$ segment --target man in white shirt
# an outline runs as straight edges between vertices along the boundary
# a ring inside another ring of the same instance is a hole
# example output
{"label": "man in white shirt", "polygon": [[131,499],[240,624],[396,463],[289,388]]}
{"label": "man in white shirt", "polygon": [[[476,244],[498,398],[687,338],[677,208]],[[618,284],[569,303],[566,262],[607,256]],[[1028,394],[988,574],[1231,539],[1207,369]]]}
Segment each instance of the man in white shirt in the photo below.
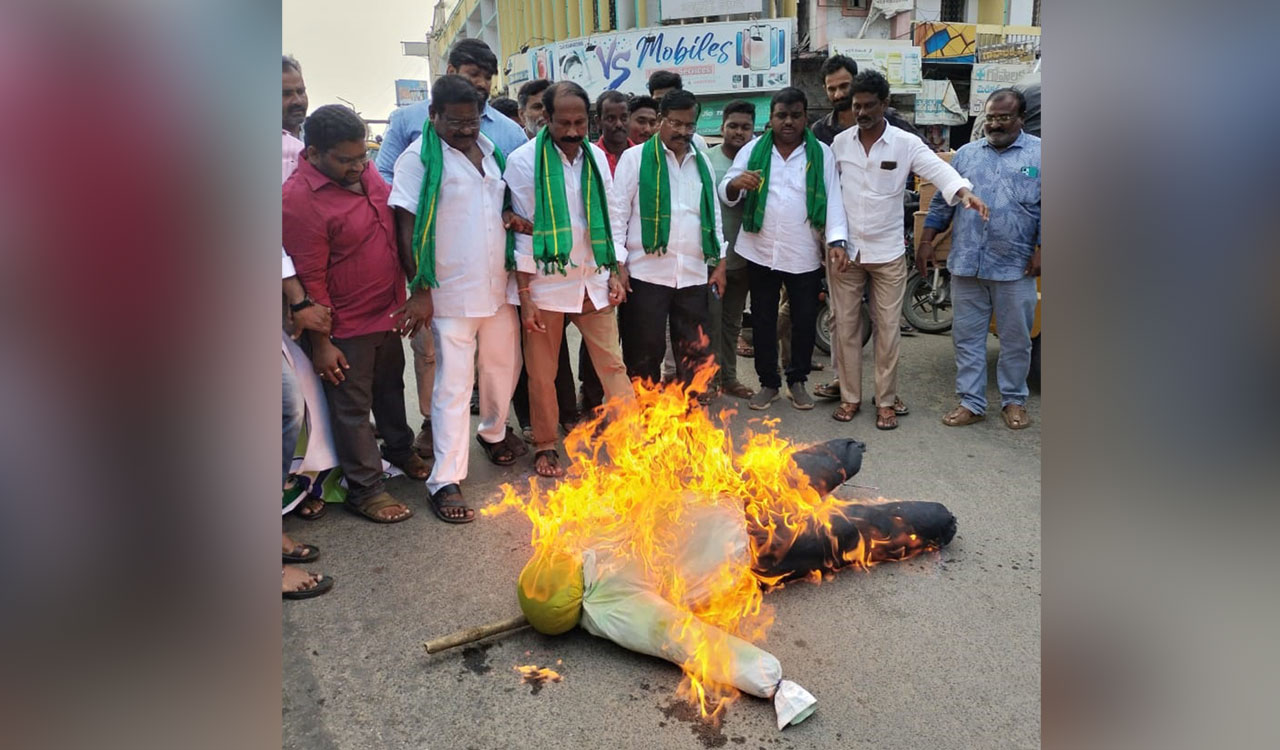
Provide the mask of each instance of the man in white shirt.
{"label": "man in white shirt", "polygon": [[619,160],[610,197],[613,236],[619,258],[625,258],[628,277],[628,299],[618,312],[624,357],[629,377],[658,382],[665,348],[665,333],[669,322],[678,378],[688,384],[696,367],[710,357],[708,330],[709,309],[708,290],[719,297],[725,288],[725,250],[719,201],[715,194],[714,169],[705,154],[696,151],[690,143],[699,112],[695,95],[676,89],[662,99],[657,137],[626,150]]}
{"label": "man in white shirt", "polygon": [[515,213],[533,221],[533,234],[515,235],[517,298],[521,308],[525,364],[528,375],[536,473],[547,478],[564,475],[555,446],[559,413],[554,384],[566,315],[579,329],[607,398],[635,398],[619,348],[615,306],[625,300],[625,268],[618,265],[611,235],[607,197],[612,191],[612,179],[604,151],[586,141],[590,103],[586,91],[573,82],[555,83],[542,94],[548,123],[535,138],[511,154],[505,175]]}
{"label": "man in white shirt", "polygon": [[875,70],[864,70],[854,77],[851,89],[855,125],[837,134],[832,142],[851,242],[847,249],[832,250],[828,270],[829,289],[835,320],[833,350],[841,402],[832,415],[838,421],[849,422],[860,409],[862,372],[861,305],[864,290],[869,282],[874,340],[876,425],[881,430],[896,429],[898,416],[908,414],[908,407],[896,391],[900,338],[899,325],[907,276],[904,238],[903,195],[910,172],[936,184],[949,205],[959,202],[986,215],[986,206],[971,191],[972,185],[916,137],[888,123],[884,117],[889,97],[889,81]]}
{"label": "man in white shirt", "polygon": [[395,208],[398,244],[412,292],[399,327],[410,337],[423,325],[429,325],[437,359],[431,409],[435,463],[426,483],[433,510],[444,522],[465,523],[474,520],[474,511],[463,504],[459,484],[467,475],[470,422],[469,404],[474,378],[473,365],[478,358],[480,420],[477,439],[491,462],[501,466],[515,462],[514,437],[507,425],[507,413],[520,368],[518,317],[507,299],[516,282],[506,267],[507,234],[502,215],[506,186],[501,173],[502,156],[479,130],[482,103],[473,86],[461,76],[447,75],[433,84],[430,111],[431,131],[408,146],[395,163],[389,205]]}
{"label": "man in white shirt", "polygon": [[745,200],[742,228],[735,249],[748,263],[755,348],[755,364],[762,388],[749,402],[752,409],[765,409],[778,397],[781,381],[778,370],[777,319],[780,290],[785,284],[792,308],[791,357],[786,373],[791,398],[796,409],[812,409],[815,404],[805,388],[812,358],[824,246],[843,249],[848,235],[834,158],[829,146],[819,143],[807,126],[807,99],[801,90],[789,87],[777,92],[771,99],[770,129],[741,149],[718,186],[721,199],[729,206]]}

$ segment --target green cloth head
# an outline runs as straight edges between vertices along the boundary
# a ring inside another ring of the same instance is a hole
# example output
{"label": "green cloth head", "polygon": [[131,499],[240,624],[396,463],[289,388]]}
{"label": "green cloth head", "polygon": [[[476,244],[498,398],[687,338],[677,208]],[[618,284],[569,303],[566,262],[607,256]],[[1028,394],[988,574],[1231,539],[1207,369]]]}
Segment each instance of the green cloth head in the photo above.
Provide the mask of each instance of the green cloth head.
{"label": "green cloth head", "polygon": [[539,552],[526,564],[519,577],[517,594],[522,611],[534,629],[547,635],[557,635],[572,629],[580,619],[583,593],[583,566],[579,557],[557,552]]}

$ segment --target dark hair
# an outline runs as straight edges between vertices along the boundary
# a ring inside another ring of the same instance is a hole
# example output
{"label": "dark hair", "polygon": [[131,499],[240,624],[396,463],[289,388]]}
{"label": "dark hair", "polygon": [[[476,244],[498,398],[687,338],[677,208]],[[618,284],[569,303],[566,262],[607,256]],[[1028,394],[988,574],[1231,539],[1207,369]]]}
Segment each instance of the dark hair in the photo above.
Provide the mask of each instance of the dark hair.
{"label": "dark hair", "polygon": [[656,99],[649,96],[636,96],[631,98],[628,108],[629,114],[633,114],[639,109],[646,108],[653,109],[656,114],[659,109],[659,105]]}
{"label": "dark hair", "polygon": [[1017,113],[1019,117],[1025,117],[1027,105],[1026,98],[1022,92],[1015,88],[1006,87],[998,89],[990,93],[985,101],[990,102],[997,99],[1008,98],[1013,98],[1016,100],[1018,107]]}
{"label": "dark hair", "polygon": [[786,87],[777,92],[772,96],[770,104],[770,115],[779,104],[788,105],[798,103],[802,104],[807,112],[807,98],[803,91],[795,87]]}
{"label": "dark hair", "polygon": [[551,85],[551,81],[544,79],[535,79],[523,84],[518,91],[517,96],[518,103],[521,110],[525,108],[529,99],[534,96],[539,96]]}
{"label": "dark hair", "polygon": [[500,97],[489,102],[493,108],[509,118],[515,118],[519,116],[519,106],[516,101],[508,97]]}
{"label": "dark hair", "polygon": [[665,117],[671,110],[684,110],[694,108],[698,108],[698,102],[696,96],[690,92],[680,89],[675,89],[665,94],[660,103],[659,113]]}
{"label": "dark hair", "polygon": [[880,73],[874,70],[865,70],[856,75],[850,90],[851,95],[859,93],[872,93],[880,100],[885,101],[889,99],[890,89],[887,79]]}
{"label": "dark hair", "polygon": [[628,100],[626,96],[617,90],[606,90],[597,98],[596,105],[596,113],[597,117],[603,117],[603,105],[606,103],[623,103],[624,107],[628,104]]}
{"label": "dark hair", "polygon": [[466,64],[475,65],[491,75],[496,75],[498,69],[496,56],[485,42],[477,38],[465,38],[456,42],[448,53],[447,65],[459,69]]}
{"label": "dark hair", "polygon": [[286,72],[290,70],[294,70],[301,76],[301,70],[300,63],[295,58],[290,55],[282,55],[282,72]]}
{"label": "dark hair", "polygon": [[479,108],[483,107],[482,101],[478,92],[468,79],[456,74],[441,76],[432,86],[429,108],[430,115],[441,113],[448,104],[458,104],[473,103]]}
{"label": "dark hair", "polygon": [[367,130],[364,122],[353,110],[343,105],[330,104],[319,107],[308,116],[303,125],[304,142],[308,148],[314,147],[321,153],[326,152],[340,143],[350,141],[364,142]]}
{"label": "dark hair", "polygon": [[581,99],[587,112],[590,112],[591,106],[588,94],[579,84],[569,81],[562,81],[553,84],[543,92],[542,99],[548,119],[554,115],[554,100],[562,96],[575,96]]}
{"label": "dark hair", "polygon": [[828,76],[841,69],[846,70],[853,76],[858,76],[858,67],[856,61],[849,57],[842,55],[832,55],[821,66],[820,73],[823,79]]}
{"label": "dark hair", "polygon": [[656,90],[670,88],[683,89],[682,80],[680,75],[671,71],[661,70],[653,72],[649,77],[647,85],[648,89],[651,95]]}
{"label": "dark hair", "polygon": [[741,99],[737,99],[725,106],[722,116],[722,124],[726,121],[730,115],[737,114],[746,114],[751,118],[754,126],[756,112],[756,108],[753,102]]}

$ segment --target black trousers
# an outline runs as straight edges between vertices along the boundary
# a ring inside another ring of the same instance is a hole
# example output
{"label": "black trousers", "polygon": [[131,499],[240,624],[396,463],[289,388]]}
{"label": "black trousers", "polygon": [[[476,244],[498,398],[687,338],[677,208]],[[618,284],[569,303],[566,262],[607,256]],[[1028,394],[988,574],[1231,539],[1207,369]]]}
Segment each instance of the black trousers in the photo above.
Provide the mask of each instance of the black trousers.
{"label": "black trousers", "polygon": [[632,278],[630,282],[632,290],[621,307],[619,324],[623,354],[629,377],[659,381],[666,347],[666,334],[669,322],[673,350],[677,366],[677,378],[688,384],[697,367],[711,356],[707,332],[709,323],[708,286],[701,284],[677,289]]}
{"label": "black trousers", "polygon": [[779,271],[748,261],[755,368],[762,387],[781,389],[781,381],[778,366],[777,321],[781,289],[785,286],[790,301],[791,313],[791,357],[785,372],[788,385],[805,382],[810,371],[815,335],[818,301],[821,288],[822,268],[796,274]]}
{"label": "black trousers", "polygon": [[[577,399],[572,371],[570,365],[570,353],[567,342],[563,338],[559,354],[555,386],[561,422],[577,421]],[[527,372],[523,366],[513,396],[513,407],[521,427],[526,428],[531,427],[530,407]],[[588,364],[587,370],[595,377],[594,369]]]}
{"label": "black trousers", "polygon": [[[324,385],[338,460],[348,483],[348,498],[356,503],[383,490],[382,457],[394,464],[403,464],[411,457],[414,434],[408,425],[405,410],[403,375],[405,367],[403,344],[396,333],[387,331],[331,341],[342,351],[350,367],[344,373],[346,379],[336,386],[325,381]],[[371,410],[385,445],[385,451],[380,453],[369,418]]]}

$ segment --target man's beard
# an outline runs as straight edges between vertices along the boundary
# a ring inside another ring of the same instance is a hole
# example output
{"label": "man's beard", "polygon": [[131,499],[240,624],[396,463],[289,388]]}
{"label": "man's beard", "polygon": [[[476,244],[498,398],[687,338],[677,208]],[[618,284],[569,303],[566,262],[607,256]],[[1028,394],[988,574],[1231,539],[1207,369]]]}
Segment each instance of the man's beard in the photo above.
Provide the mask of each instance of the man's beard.
{"label": "man's beard", "polygon": [[832,101],[834,111],[841,112],[851,110],[853,101],[851,97],[841,97]]}

